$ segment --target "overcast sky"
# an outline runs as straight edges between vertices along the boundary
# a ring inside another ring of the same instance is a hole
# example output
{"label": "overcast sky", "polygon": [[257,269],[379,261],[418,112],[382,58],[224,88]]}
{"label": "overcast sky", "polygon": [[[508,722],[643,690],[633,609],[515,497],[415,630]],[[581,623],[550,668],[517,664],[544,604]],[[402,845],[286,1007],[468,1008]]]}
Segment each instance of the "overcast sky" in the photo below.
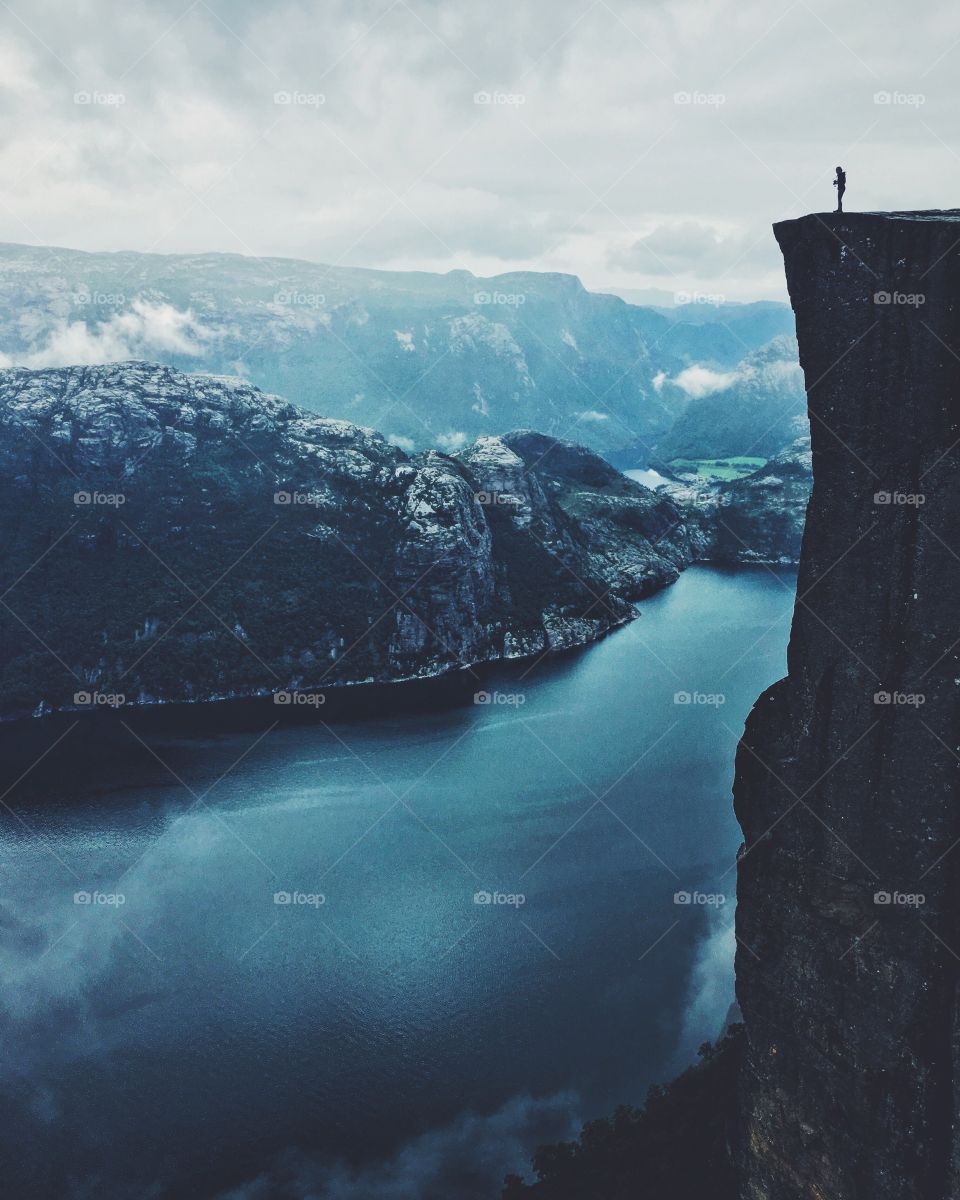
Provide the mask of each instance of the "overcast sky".
{"label": "overcast sky", "polygon": [[485,274],[520,268],[576,272],[588,286],[723,294],[732,299],[782,296],[781,266],[768,226],[778,218],[833,207],[832,169],[847,167],[847,208],[948,207],[960,202],[960,123],[957,108],[960,26],[955,4],[930,0],[915,8],[901,0],[668,0],[664,3],[599,0],[331,0],[290,4],[256,0],[14,0],[0,4],[1,171],[0,240],[164,252],[215,250],[302,257],[345,265],[444,270],[460,266]]}

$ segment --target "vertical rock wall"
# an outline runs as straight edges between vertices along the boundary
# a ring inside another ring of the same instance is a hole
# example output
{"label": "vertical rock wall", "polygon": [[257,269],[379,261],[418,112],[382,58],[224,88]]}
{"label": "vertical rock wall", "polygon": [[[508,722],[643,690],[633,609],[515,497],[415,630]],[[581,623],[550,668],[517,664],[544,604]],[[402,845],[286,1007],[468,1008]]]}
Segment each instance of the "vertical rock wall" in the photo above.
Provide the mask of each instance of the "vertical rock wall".
{"label": "vertical rock wall", "polygon": [[739,861],[737,989],[749,1036],[742,1086],[744,1129],[743,1196],[752,1200],[946,1200],[960,1196],[957,1115],[957,996],[960,973],[960,344],[960,211],[806,216],[774,227],[785,262],[811,416],[814,482],[805,531],[786,677],[761,696],[748,721],[737,759],[735,803],[746,841]]}

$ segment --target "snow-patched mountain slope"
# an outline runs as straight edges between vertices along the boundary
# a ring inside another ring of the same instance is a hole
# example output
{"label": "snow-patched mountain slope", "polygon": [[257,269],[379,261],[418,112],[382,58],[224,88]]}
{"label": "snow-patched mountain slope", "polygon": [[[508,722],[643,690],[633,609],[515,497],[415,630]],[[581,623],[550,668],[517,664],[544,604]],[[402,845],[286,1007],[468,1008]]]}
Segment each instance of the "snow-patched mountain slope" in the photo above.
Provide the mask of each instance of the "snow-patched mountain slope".
{"label": "snow-patched mountain slope", "polygon": [[128,703],[206,699],[431,675],[468,664],[586,643],[635,615],[629,600],[672,580],[698,551],[673,502],[626,479],[590,451],[529,432],[485,439],[456,458],[431,451],[412,457],[372,431],[314,415],[236,379],[189,374],[147,362],[126,362],[102,366],[0,371],[0,493],[6,518],[1,534],[4,587],[10,587],[0,611],[0,676],[5,716],[65,706],[78,692],[123,693]]}

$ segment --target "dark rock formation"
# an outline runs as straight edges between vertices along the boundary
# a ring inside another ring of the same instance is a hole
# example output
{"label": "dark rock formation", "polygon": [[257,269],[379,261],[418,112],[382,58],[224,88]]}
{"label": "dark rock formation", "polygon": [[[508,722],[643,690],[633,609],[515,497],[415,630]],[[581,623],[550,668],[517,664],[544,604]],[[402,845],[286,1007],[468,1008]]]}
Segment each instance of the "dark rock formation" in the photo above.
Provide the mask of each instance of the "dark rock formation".
{"label": "dark rock formation", "polygon": [[528,530],[538,543],[559,554],[588,551],[592,570],[597,572],[614,595],[638,600],[675,581],[682,569],[705,552],[709,540],[700,527],[668,494],[637,485],[587,448],[531,431],[517,431],[498,438],[481,438],[471,448],[456,456],[469,470],[472,478],[488,496],[507,496],[519,502],[506,507],[518,525]]}
{"label": "dark rock formation", "polygon": [[3,580],[0,608],[0,717],[71,707],[76,696],[123,697],[124,704],[235,698],[431,676],[479,662],[539,654],[587,643],[637,615],[630,601],[674,579],[699,550],[673,501],[626,479],[591,451],[531,433],[483,439],[457,459],[432,451],[412,457],[372,431],[316,416],[235,379],[186,374],[153,364],[131,362],[96,367],[0,371],[0,489]]}
{"label": "dark rock formation", "polygon": [[765,693],[752,711],[737,757],[735,799],[746,842],[739,860],[737,990],[749,1038],[742,1085],[745,1151],[743,1196],[749,1200],[944,1200],[960,1195],[958,980],[960,976],[960,735],[960,472],[960,211],[809,216],[774,227],[784,256],[811,416],[814,484],[804,538],[787,676]]}

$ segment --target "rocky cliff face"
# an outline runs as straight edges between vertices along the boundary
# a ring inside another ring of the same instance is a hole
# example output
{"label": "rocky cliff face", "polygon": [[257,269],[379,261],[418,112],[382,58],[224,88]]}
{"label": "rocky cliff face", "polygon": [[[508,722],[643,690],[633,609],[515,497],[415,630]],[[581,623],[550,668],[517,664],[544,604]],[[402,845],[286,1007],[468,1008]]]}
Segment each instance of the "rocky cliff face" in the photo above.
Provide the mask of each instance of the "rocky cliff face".
{"label": "rocky cliff face", "polygon": [[960,212],[814,215],[776,225],[793,305],[811,416],[814,484],[804,538],[787,676],[761,696],[749,719],[737,758],[735,800],[746,843],[739,859],[737,989],[749,1039],[742,1088],[745,1130],[743,1197],[753,1200],[942,1200],[960,1195],[958,980],[960,976],[960,775],[960,648],[957,599],[960,581]]}
{"label": "rocky cliff face", "polygon": [[0,371],[0,501],[5,518],[0,534],[5,589],[0,606],[0,717],[72,706],[76,697],[123,697],[126,704],[249,696],[434,675],[473,663],[540,653],[586,643],[636,615],[631,600],[673,580],[699,549],[673,501],[629,481],[590,451],[530,433],[483,439],[457,459],[432,451],[412,457],[368,429],[316,416],[237,380],[188,374],[152,364],[133,362],[98,367]]}
{"label": "rocky cliff face", "polygon": [[496,498],[513,497],[505,510],[547,550],[562,557],[588,552],[592,569],[605,581],[604,591],[636,601],[673,582],[688,563],[703,556],[708,541],[696,522],[666,493],[654,492],[628,479],[599,456],[584,447],[531,431],[518,431],[499,438],[483,438],[457,457],[467,468],[489,504]]}

